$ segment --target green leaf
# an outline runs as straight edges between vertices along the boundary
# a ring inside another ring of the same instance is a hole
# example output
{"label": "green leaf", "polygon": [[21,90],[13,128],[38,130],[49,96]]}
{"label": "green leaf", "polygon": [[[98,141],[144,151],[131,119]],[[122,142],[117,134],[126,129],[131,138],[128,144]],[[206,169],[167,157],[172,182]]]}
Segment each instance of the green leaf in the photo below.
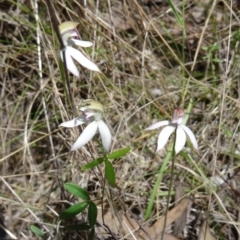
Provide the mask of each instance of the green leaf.
{"label": "green leaf", "polygon": [[75,216],[84,210],[89,204],[89,202],[85,202],[87,201],[83,202],[82,202],[74,205],[65,210],[61,213],[59,217],[61,218],[59,219],[66,219],[71,218]]}
{"label": "green leaf", "polygon": [[90,199],[89,195],[87,191],[81,188],[77,185],[70,182],[66,183],[65,182],[64,186],[66,190],[75,196],[80,198],[86,201],[89,201]]}
{"label": "green leaf", "polygon": [[40,237],[44,237],[44,233],[40,230],[42,229],[40,229],[34,225],[30,225],[30,228],[32,232],[36,234],[36,235]]}
{"label": "green leaf", "polygon": [[167,1],[169,4],[175,17],[177,21],[181,27],[184,27],[184,23],[183,20],[178,13],[177,8],[176,10],[175,5],[173,1],[171,0],[167,0]]}
{"label": "green leaf", "polygon": [[119,158],[127,154],[131,149],[130,147],[126,147],[128,148],[123,148],[112,153],[108,155],[108,159],[114,159]]}
{"label": "green leaf", "polygon": [[97,215],[97,208],[96,204],[91,201],[90,203],[89,201],[88,214],[88,220],[91,227],[94,227],[95,223],[96,225]]}
{"label": "green leaf", "polygon": [[89,163],[88,163],[81,168],[81,171],[85,171],[89,169],[91,169],[100,164],[104,161],[104,158],[99,158],[95,159]]}
{"label": "green leaf", "polygon": [[112,164],[108,159],[106,160],[105,161],[105,175],[110,185],[113,186],[115,183],[115,172]]}
{"label": "green leaf", "polygon": [[83,224],[77,224],[69,225],[65,226],[66,231],[67,230],[71,230],[69,231],[74,230],[78,230],[82,231],[91,229],[91,226],[90,225],[86,223],[81,223]]}
{"label": "green leaf", "polygon": [[95,232],[95,230],[96,229],[92,228],[88,236],[88,240],[93,240],[94,238]]}

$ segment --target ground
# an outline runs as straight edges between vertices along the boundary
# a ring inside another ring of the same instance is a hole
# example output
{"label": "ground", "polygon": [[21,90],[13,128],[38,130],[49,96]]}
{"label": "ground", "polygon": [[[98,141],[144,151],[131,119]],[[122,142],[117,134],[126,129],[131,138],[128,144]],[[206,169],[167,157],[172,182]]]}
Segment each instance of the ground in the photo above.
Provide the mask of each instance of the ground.
{"label": "ground", "polygon": [[[60,221],[59,214],[72,205],[82,201],[69,193],[63,185],[67,182],[74,183],[87,191],[91,199],[98,207],[97,223],[93,239],[205,239],[240,240],[239,215],[240,192],[239,183],[240,140],[239,129],[240,76],[239,63],[239,15],[240,1],[191,1],[165,0],[77,1],[52,1],[52,11],[46,1],[7,1],[1,1],[0,16],[0,148],[0,204],[0,238],[4,239],[4,232],[8,232],[9,239],[88,239],[89,231],[69,230],[66,226],[88,222],[86,210],[71,219]],[[83,165],[103,156],[98,134],[88,144],[74,152],[70,152],[71,147],[85,126],[67,129],[58,126],[63,122],[81,115],[77,106],[85,99],[95,99],[104,105],[104,120],[109,127],[112,135],[111,152],[129,147],[130,151],[125,155],[111,161],[116,177],[116,183],[111,185],[105,174],[105,163],[83,172]],[[60,56],[60,45],[55,25],[66,21],[79,22],[77,29],[82,39],[93,42],[93,47],[80,49],[100,68],[101,72],[92,72],[76,63],[80,73],[80,80],[69,72],[66,79]],[[171,120],[174,110],[179,108],[186,109],[186,124],[195,134],[199,149],[194,148],[189,139],[181,152],[175,156],[171,152],[174,136],[170,138],[164,149],[156,152],[158,135],[162,128],[152,131],[145,130],[149,125],[162,120]],[[33,226],[40,230],[39,234],[33,231]]]}

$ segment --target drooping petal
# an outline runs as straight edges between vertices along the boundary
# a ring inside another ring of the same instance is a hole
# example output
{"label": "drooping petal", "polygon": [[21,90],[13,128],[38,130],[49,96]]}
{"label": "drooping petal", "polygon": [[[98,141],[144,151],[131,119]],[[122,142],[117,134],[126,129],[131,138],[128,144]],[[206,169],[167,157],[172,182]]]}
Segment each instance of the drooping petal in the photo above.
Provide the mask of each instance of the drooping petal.
{"label": "drooping petal", "polygon": [[97,123],[98,121],[98,126],[102,142],[104,149],[109,152],[110,151],[111,143],[111,135],[110,131],[108,127],[102,120],[98,120]]}
{"label": "drooping petal", "polygon": [[76,45],[82,47],[89,47],[93,45],[93,43],[89,41],[85,41],[76,39],[71,38],[73,39],[70,39],[68,40],[72,42]]}
{"label": "drooping petal", "polygon": [[166,120],[162,121],[161,121],[153,124],[144,130],[153,130],[163,126],[171,124],[170,123],[170,121]]}
{"label": "drooping petal", "polygon": [[80,51],[72,47],[68,46],[67,48],[68,48],[67,50],[71,56],[83,66],[89,69],[89,70],[96,71],[100,72],[100,70],[97,65],[84,56]]}
{"label": "drooping petal", "polygon": [[167,142],[171,134],[174,132],[175,128],[176,127],[170,126],[166,126],[160,133],[158,137],[158,143],[156,152],[162,149],[163,149]]}
{"label": "drooping petal", "polygon": [[[66,65],[68,70],[74,75],[78,77],[80,77],[80,74],[74,62],[73,61],[71,54],[72,51],[70,50],[74,48],[67,46],[66,45],[65,51]],[[64,58],[63,57],[63,53],[61,50],[61,56],[62,62]]]}
{"label": "drooping petal", "polygon": [[59,125],[59,127],[64,127],[68,128],[75,127],[84,123],[86,123],[86,119],[85,121],[84,119],[79,117],[80,118],[75,118],[69,121],[64,122]]}
{"label": "drooping petal", "polygon": [[91,140],[96,133],[98,125],[96,121],[94,121],[90,123],[83,131],[79,137],[73,145],[72,144],[71,151],[72,151],[76,150],[81,147],[83,146]]}
{"label": "drooping petal", "polygon": [[190,129],[186,126],[185,125],[181,125],[181,126],[188,136],[195,149],[198,149],[198,144],[196,138],[194,134],[191,130],[192,129]]}
{"label": "drooping petal", "polygon": [[177,127],[176,136],[175,149],[175,153],[178,154],[183,148],[186,142],[186,134],[183,129],[182,126],[184,125],[178,125]]}

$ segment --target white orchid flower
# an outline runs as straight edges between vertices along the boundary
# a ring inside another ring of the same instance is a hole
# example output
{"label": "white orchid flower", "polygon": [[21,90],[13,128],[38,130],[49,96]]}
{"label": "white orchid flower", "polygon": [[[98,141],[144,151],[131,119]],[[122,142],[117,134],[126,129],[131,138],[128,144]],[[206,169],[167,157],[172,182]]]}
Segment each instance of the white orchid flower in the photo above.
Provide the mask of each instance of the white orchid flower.
{"label": "white orchid flower", "polygon": [[92,43],[88,41],[83,41],[79,39],[79,35],[76,28],[78,24],[79,23],[68,21],[59,25],[60,34],[61,34],[63,42],[65,46],[64,50],[60,52],[62,61],[63,61],[63,51],[65,51],[65,53],[66,65],[69,71],[74,75],[78,77],[80,76],[80,74],[73,60],[74,59],[79,63],[86,68],[91,69],[89,70],[100,72],[100,70],[96,64],[91,61],[86,57],[80,51],[72,46],[88,47],[92,46]]}
{"label": "white orchid flower", "polygon": [[163,126],[167,126],[159,133],[158,139],[157,148],[156,152],[164,148],[171,134],[175,131],[177,131],[176,132],[175,153],[177,154],[182,150],[185,145],[186,141],[186,135],[188,136],[195,149],[198,149],[198,145],[195,136],[191,130],[186,126],[183,123],[185,112],[183,109],[176,109],[173,116],[172,121],[170,121],[166,120],[158,122],[145,129],[146,130],[153,130]]}
{"label": "white orchid flower", "polygon": [[99,130],[102,142],[104,149],[108,152],[110,151],[111,143],[111,134],[109,129],[102,119],[103,117],[104,109],[102,104],[96,101],[90,99],[83,101],[83,104],[80,109],[81,113],[81,116],[73,119],[69,121],[64,122],[59,125],[60,126],[69,128],[78,126],[82,124],[87,123],[88,125],[83,131],[71,148],[71,151],[74,151],[88,143],[93,137],[96,133],[98,129]]}

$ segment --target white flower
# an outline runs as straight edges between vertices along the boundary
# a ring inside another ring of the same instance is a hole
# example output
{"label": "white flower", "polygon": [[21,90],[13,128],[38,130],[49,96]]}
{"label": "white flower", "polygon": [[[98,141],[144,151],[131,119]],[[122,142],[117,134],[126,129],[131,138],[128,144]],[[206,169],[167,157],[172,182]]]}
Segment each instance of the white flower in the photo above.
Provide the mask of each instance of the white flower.
{"label": "white flower", "polygon": [[83,146],[91,140],[96,133],[98,128],[101,138],[104,149],[109,152],[110,151],[111,143],[111,134],[109,129],[102,119],[103,115],[103,108],[102,104],[96,101],[89,99],[85,101],[84,102],[84,106],[81,106],[80,110],[82,114],[81,116],[73,119],[69,121],[64,122],[59,125],[60,126],[69,128],[78,126],[85,123],[89,123],[88,125],[83,131],[71,148],[71,151],[74,151]]}
{"label": "white flower", "polygon": [[198,146],[197,141],[192,131],[186,126],[183,123],[185,112],[183,109],[175,109],[172,121],[165,120],[163,121],[158,122],[145,129],[146,130],[153,130],[163,126],[167,126],[159,133],[158,140],[157,149],[156,151],[163,149],[167,142],[171,134],[176,130],[176,132],[175,153],[178,154],[183,148],[186,142],[186,135],[188,136],[195,149],[198,149]]}
{"label": "white flower", "polygon": [[79,78],[80,74],[73,60],[74,59],[83,66],[93,71],[101,72],[100,71],[100,70],[96,64],[91,61],[86,57],[80,51],[72,46],[88,47],[92,46],[92,43],[88,41],[83,41],[79,39],[79,37],[78,33],[76,29],[78,23],[68,21],[61,24],[59,26],[60,33],[62,37],[63,42],[65,46],[64,50],[60,52],[62,61],[63,61],[63,51],[65,51],[66,64],[69,71],[73,74]]}

